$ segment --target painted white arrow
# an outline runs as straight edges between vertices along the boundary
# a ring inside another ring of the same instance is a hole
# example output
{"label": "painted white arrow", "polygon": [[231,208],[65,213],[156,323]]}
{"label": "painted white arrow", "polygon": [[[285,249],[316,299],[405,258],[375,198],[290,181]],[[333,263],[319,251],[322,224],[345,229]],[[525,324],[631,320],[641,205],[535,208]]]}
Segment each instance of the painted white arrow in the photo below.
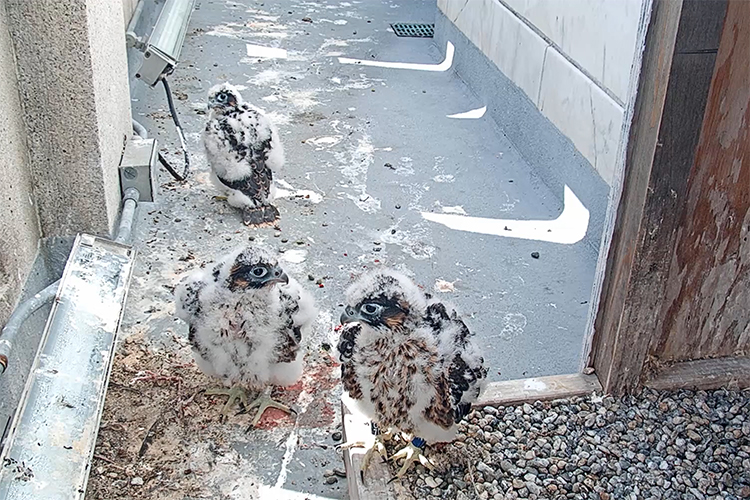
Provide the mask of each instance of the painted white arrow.
{"label": "painted white arrow", "polygon": [[484,107],[464,112],[455,114],[447,115],[448,118],[461,119],[477,119],[483,117],[487,109],[487,106]]}
{"label": "painted white arrow", "polygon": [[587,232],[590,213],[566,184],[564,191],[564,206],[561,215],[553,220],[521,220],[484,218],[442,213],[420,212],[424,219],[447,226],[452,229],[463,231],[513,238],[550,242],[564,244],[573,244],[582,240]]}
{"label": "painted white arrow", "polygon": [[258,45],[250,44],[246,44],[246,49],[248,57],[256,58],[276,58],[287,59],[287,51],[284,49],[271,47],[267,47]]}
{"label": "painted white arrow", "polygon": [[339,57],[338,60],[340,64],[350,64],[366,66],[378,67],[396,69],[406,69],[423,71],[442,72],[446,71],[451,68],[453,60],[455,49],[451,42],[447,42],[446,55],[445,59],[439,64],[406,63],[396,62],[386,62],[354,59]]}

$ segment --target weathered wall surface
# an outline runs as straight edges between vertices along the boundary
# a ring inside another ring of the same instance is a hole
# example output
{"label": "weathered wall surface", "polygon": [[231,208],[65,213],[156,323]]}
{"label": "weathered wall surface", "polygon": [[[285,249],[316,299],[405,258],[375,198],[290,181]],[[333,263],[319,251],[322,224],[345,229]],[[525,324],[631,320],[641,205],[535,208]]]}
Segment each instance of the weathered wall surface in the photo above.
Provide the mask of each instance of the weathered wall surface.
{"label": "weathered wall surface", "polygon": [[[743,1],[728,2],[726,18],[718,50],[697,152],[686,186],[679,191],[684,204],[676,234],[676,243],[672,253],[660,324],[649,354],[663,362],[750,355],[750,234],[750,89],[747,84],[750,79],[750,3]],[[695,71],[695,63],[689,69]]]}
{"label": "weathered wall surface", "polygon": [[132,135],[132,116],[126,43],[122,11],[116,1],[89,0],[88,7],[89,43],[98,50],[91,50],[92,85],[95,101],[100,157],[99,164],[103,175],[104,201],[107,208],[108,225],[110,233],[118,216],[121,196],[119,184],[119,166],[126,139]]}
{"label": "weathered wall surface", "polygon": [[7,22],[7,12],[4,3],[0,3],[0,100],[3,110],[0,114],[0,204],[0,325],[3,325],[13,309],[35,257],[40,236],[38,219],[34,202],[26,141],[26,134],[17,85],[14,53]]}
{"label": "weathered wall surface", "polygon": [[[128,83],[123,10],[128,8],[130,0],[7,0],[0,3],[0,183],[0,328],[4,326],[15,306],[59,277],[65,262],[72,238],[79,232],[109,235],[118,215],[120,194],[117,171],[124,141],[131,128],[130,96]],[[0,389],[0,427],[4,428],[15,411],[43,331],[49,307],[45,307],[24,324],[16,339]]]}
{"label": "weathered wall surface", "polygon": [[587,77],[593,80],[601,87],[610,91],[621,104],[627,100],[627,94],[630,78],[630,67],[634,55],[639,20],[643,0],[568,0],[561,2],[557,0],[504,0],[504,4],[518,16],[524,19],[545,36],[571,61],[578,64]]}
{"label": "weathered wall surface", "polygon": [[520,88],[537,107],[561,132],[567,136],[607,183],[612,183],[625,103],[630,82],[630,76],[643,0],[438,0],[438,6],[448,19],[476,45],[507,76]]}
{"label": "weathered wall surface", "polygon": [[43,0],[7,0],[6,5],[16,57],[19,86],[27,132],[31,168],[43,236],[69,235],[81,231],[107,235],[113,226],[119,207],[119,189],[116,172],[125,137],[130,134],[130,106],[126,67],[122,0],[69,0],[50,2]]}

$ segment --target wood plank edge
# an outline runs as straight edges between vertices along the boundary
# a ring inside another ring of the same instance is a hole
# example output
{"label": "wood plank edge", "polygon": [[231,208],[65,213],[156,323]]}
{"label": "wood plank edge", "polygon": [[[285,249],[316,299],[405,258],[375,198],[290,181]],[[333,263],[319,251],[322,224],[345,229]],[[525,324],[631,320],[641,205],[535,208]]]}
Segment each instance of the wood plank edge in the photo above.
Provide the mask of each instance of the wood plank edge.
{"label": "wood plank edge", "polygon": [[[367,482],[363,484],[360,475],[360,470],[363,454],[354,454],[349,450],[343,450],[343,457],[350,500],[393,500],[407,497],[398,494],[399,482],[390,483],[391,476],[389,467],[381,463],[377,457],[372,460],[367,472]],[[342,400],[341,406],[344,443],[345,441],[362,439],[362,429],[352,428],[357,427],[350,418],[352,414]]]}
{"label": "wood plank edge", "polygon": [[663,369],[652,379],[645,383],[646,387],[656,390],[710,390],[723,388],[742,389],[750,387],[750,359],[742,357],[730,357],[680,362]]}
{"label": "wood plank edge", "polygon": [[[343,458],[349,495],[350,500],[360,500],[358,484],[359,480],[359,475],[354,472],[354,465],[352,461],[352,455],[348,449],[343,450]],[[347,420],[345,417],[350,413],[343,401],[341,401],[342,429],[343,443],[348,442],[348,435],[351,435],[351,428],[347,433]]]}
{"label": "wood plank edge", "polygon": [[488,383],[481,395],[473,407],[494,406],[505,406],[537,401],[547,401],[589,395],[594,392],[602,392],[602,386],[595,374],[589,375],[580,373],[576,374],[558,375]]}

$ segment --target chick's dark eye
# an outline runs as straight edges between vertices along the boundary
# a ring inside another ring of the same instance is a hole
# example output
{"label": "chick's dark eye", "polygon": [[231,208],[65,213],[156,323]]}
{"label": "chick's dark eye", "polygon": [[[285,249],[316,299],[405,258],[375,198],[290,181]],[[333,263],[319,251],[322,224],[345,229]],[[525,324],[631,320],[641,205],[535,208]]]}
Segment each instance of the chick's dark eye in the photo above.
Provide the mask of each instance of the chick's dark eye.
{"label": "chick's dark eye", "polygon": [[368,315],[372,315],[377,313],[379,309],[379,306],[375,304],[364,304],[362,307],[362,311]]}
{"label": "chick's dark eye", "polygon": [[228,97],[224,94],[219,94],[217,97],[217,101],[220,102],[226,102],[227,98]]}
{"label": "chick's dark eye", "polygon": [[253,268],[252,271],[253,275],[260,278],[266,275],[268,271],[263,267],[258,266],[258,267]]}

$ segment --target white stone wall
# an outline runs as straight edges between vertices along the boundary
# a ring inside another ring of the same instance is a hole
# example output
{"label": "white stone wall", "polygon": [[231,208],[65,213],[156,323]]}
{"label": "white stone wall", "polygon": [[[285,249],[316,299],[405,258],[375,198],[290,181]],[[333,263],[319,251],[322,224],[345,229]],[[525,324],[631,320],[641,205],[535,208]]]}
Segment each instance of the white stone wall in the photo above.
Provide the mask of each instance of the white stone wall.
{"label": "white stone wall", "polygon": [[545,116],[565,134],[591,163],[608,184],[612,182],[625,102],[630,82],[631,67],[635,52],[643,0],[438,0],[438,7],[487,57],[529,97]]}
{"label": "white stone wall", "polygon": [[103,177],[103,184],[109,227],[114,228],[119,210],[121,198],[119,176],[119,165],[126,138],[132,135],[132,118],[125,34],[125,28],[121,28],[123,21],[123,13],[115,2],[102,2],[98,0],[89,0],[88,13],[89,43],[98,50],[91,50],[91,80],[95,99],[100,158]]}
{"label": "white stone wall", "polygon": [[9,31],[6,8],[3,1],[0,5],[0,101],[2,108],[0,115],[0,205],[0,326],[4,325],[13,309],[36,255],[40,232],[32,185],[27,148],[27,139],[18,87],[13,47]]}
{"label": "white stone wall", "polygon": [[121,0],[5,0],[9,30],[15,53],[15,64],[26,132],[27,147],[36,205],[43,237],[73,235],[79,232],[109,234],[115,223],[119,209],[120,193],[118,177],[118,166],[125,139],[132,133],[129,89],[122,5]]}

